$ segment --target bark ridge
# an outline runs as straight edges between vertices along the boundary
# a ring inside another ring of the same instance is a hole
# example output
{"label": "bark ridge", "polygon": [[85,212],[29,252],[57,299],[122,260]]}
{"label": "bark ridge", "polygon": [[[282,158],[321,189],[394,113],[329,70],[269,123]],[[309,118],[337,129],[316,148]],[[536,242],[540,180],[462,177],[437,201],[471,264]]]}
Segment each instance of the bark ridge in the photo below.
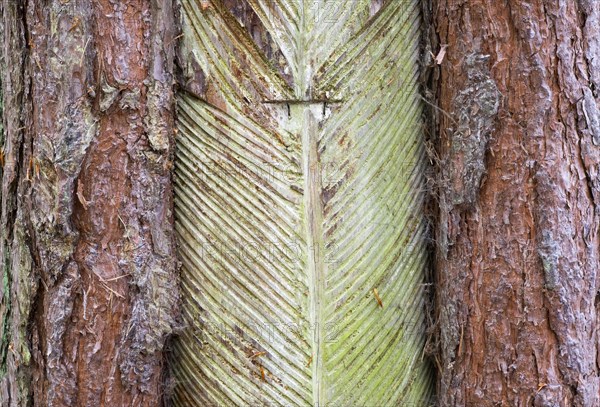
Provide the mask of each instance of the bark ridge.
{"label": "bark ridge", "polygon": [[2,1],[3,36],[2,53],[7,69],[3,70],[4,106],[11,106],[4,112],[5,131],[2,187],[0,259],[3,277],[0,313],[2,328],[0,398],[4,406],[160,405],[164,359],[162,352],[165,341],[177,324],[178,300],[170,172],[173,155],[174,100],[173,96],[174,12],[171,0],[109,1],[63,0],[14,2]]}

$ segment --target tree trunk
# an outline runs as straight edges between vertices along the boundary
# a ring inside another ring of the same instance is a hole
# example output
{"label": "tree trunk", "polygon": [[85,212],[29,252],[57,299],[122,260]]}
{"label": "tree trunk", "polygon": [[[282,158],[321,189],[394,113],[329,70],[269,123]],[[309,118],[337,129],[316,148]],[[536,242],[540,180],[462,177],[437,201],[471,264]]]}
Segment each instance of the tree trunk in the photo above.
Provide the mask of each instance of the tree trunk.
{"label": "tree trunk", "polygon": [[421,122],[421,102],[417,85],[420,23],[418,1],[342,0],[307,1],[287,0],[207,1],[182,0],[183,29],[181,94],[179,100],[176,176],[176,227],[181,245],[183,316],[187,326],[174,345],[175,404],[211,406],[429,406],[433,376],[423,355],[425,313],[423,284],[429,264],[422,204],[426,163]]}
{"label": "tree trunk", "polygon": [[441,406],[600,406],[598,335],[599,221],[600,185],[598,167],[600,160],[600,121],[598,103],[600,88],[600,3],[590,0],[522,1],[438,0],[433,13],[439,44],[448,48],[440,66],[439,101],[440,212],[437,240],[438,304],[441,347],[439,393]]}
{"label": "tree trunk", "polygon": [[[185,29],[182,57],[178,167],[178,231],[182,244],[185,331],[175,347],[176,403],[290,403],[295,405],[420,403],[429,396],[430,371],[421,358],[424,296],[420,288],[427,267],[421,199],[423,156],[416,88],[417,1],[357,0],[350,9],[333,0],[322,2],[182,0]],[[0,261],[3,281],[0,296],[0,401],[9,406],[159,405],[163,391],[163,345],[176,324],[178,296],[172,225],[170,170],[173,156],[173,102],[172,77],[175,42],[173,0],[34,0],[0,1],[2,114]],[[436,0],[432,18],[439,51],[438,114],[439,203],[436,258],[440,351],[439,404],[443,406],[600,406],[598,320],[600,109],[600,5],[592,0],[522,1]]]}
{"label": "tree trunk", "polygon": [[170,171],[173,147],[173,107],[172,74],[175,36],[172,0],[135,0],[120,2],[105,0],[35,0],[23,1],[3,0],[1,8],[4,29],[2,47],[4,103],[4,126],[0,258],[3,277],[0,313],[3,322],[0,349],[2,406],[159,406],[162,390],[163,347],[176,322],[178,296],[172,222]]}

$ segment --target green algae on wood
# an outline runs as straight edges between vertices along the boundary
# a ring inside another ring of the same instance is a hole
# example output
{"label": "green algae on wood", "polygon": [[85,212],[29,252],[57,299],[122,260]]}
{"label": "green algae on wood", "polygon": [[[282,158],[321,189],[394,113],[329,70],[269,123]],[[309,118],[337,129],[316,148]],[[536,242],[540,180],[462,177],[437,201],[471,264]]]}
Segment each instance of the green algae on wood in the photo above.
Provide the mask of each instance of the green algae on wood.
{"label": "green algae on wood", "polygon": [[433,390],[432,374],[422,356],[425,339],[423,282],[427,265],[424,219],[421,208],[425,166],[418,84],[419,1],[355,1],[348,7],[341,1],[251,0],[240,2],[182,0],[183,39],[180,47],[181,89],[178,100],[178,129],[176,161],[176,222],[182,265],[183,316],[186,326],[174,348],[175,404],[228,406],[425,405]]}

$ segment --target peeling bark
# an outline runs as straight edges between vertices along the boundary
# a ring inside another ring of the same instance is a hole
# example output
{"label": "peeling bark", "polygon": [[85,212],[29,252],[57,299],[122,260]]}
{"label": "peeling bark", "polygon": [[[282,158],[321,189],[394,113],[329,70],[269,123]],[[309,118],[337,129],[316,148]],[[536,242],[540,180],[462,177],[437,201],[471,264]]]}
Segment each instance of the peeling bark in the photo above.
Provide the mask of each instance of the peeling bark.
{"label": "peeling bark", "polygon": [[172,214],[171,170],[173,147],[173,105],[172,76],[175,36],[173,5],[171,0],[93,1],[86,0],[17,2],[6,0],[2,3],[4,30],[2,54],[8,68],[3,73],[5,115],[4,170],[2,182],[2,236],[0,251],[4,280],[0,306],[3,323],[0,395],[3,405],[17,406],[160,405],[162,395],[163,345],[177,323],[178,296]]}
{"label": "peeling bark", "polygon": [[598,109],[600,86],[600,3],[593,1],[535,1],[439,0],[435,4],[434,21],[440,45],[449,45],[440,69],[440,82],[437,94],[441,110],[438,149],[440,160],[440,209],[437,235],[438,319],[440,330],[440,368],[439,393],[441,406],[600,406],[598,336],[599,206],[600,200],[598,130]]}

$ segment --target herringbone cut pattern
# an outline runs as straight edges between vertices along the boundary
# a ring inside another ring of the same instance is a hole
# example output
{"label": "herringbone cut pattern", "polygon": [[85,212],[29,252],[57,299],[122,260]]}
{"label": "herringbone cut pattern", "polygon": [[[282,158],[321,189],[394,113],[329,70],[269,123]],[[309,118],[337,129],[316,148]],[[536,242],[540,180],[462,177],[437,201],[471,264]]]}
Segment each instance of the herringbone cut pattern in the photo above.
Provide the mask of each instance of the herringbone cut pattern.
{"label": "herringbone cut pattern", "polygon": [[184,30],[181,49],[183,71],[179,98],[176,173],[176,221],[182,266],[185,329],[175,345],[176,406],[424,406],[434,384],[422,353],[425,341],[423,280],[427,264],[422,211],[424,159],[417,80],[419,1],[325,0],[181,0]]}

